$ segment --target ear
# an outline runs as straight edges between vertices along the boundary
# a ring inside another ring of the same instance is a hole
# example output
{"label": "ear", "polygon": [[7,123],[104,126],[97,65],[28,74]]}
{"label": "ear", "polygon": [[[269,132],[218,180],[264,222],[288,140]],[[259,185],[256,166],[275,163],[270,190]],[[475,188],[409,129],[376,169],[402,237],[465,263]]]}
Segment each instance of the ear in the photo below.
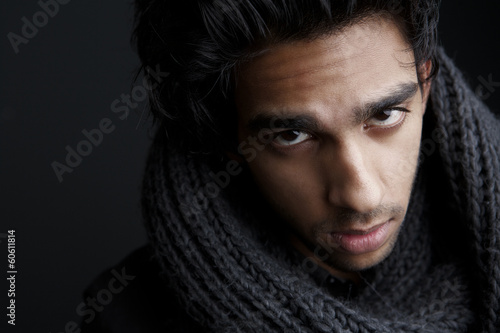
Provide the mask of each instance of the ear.
{"label": "ear", "polygon": [[431,72],[432,67],[432,63],[430,59],[425,62],[425,63],[421,65],[418,71],[418,74],[423,82],[422,85],[422,93],[421,91],[422,99],[422,114],[424,114],[426,110],[427,103],[430,93],[431,84],[431,80],[427,80]]}

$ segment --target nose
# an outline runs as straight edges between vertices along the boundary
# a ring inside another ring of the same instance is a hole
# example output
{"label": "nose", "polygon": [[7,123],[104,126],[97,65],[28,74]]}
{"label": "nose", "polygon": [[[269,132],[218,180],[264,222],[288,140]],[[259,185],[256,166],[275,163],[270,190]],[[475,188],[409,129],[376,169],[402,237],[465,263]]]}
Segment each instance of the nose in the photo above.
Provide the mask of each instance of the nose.
{"label": "nose", "polygon": [[384,194],[384,187],[377,168],[377,160],[379,164],[383,156],[378,156],[374,153],[373,148],[362,143],[351,140],[350,141],[337,144],[329,149],[331,151],[327,154],[327,160],[324,165],[327,177],[327,195],[329,203],[334,206],[350,209],[360,213],[369,213],[381,205]]}

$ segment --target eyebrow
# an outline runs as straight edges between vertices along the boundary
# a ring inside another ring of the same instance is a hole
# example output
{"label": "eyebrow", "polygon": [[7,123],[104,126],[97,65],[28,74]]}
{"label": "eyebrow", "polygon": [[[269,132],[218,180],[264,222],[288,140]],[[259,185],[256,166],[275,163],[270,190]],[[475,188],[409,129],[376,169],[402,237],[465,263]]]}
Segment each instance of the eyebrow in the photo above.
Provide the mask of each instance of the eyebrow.
{"label": "eyebrow", "polygon": [[[248,121],[246,127],[252,132],[257,132],[263,129],[275,129],[279,128],[286,129],[293,129],[316,132],[320,129],[319,123],[315,117],[305,114],[290,115],[285,112],[282,114],[271,114],[264,112],[258,114]],[[356,123],[360,123],[380,112],[388,109],[404,102],[413,97],[419,89],[418,83],[412,82],[398,84],[395,88],[390,89],[390,93],[366,104],[353,110],[353,118]]]}
{"label": "eyebrow", "polygon": [[317,121],[314,117],[307,115],[285,116],[276,115],[258,114],[248,122],[247,126],[249,130],[253,132],[257,132],[262,129],[292,129],[290,128],[301,130],[317,131],[320,127]]}
{"label": "eyebrow", "polygon": [[414,97],[419,89],[418,83],[412,82],[404,83],[399,85],[388,94],[372,102],[367,102],[364,106],[354,109],[354,119],[356,123],[360,123],[372,117],[378,113],[396,106]]}

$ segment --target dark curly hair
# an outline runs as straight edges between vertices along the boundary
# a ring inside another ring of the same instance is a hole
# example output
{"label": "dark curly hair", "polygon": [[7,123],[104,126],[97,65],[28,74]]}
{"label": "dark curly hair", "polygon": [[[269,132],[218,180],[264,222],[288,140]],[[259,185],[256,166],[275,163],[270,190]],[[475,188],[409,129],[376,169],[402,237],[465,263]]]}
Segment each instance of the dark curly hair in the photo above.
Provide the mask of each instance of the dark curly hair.
{"label": "dark curly hair", "polygon": [[439,66],[436,57],[439,0],[219,0],[135,0],[135,29],[133,37],[146,79],[152,79],[152,73],[146,68],[157,68],[170,74],[150,91],[150,105],[153,118],[167,133],[171,144],[186,151],[212,153],[233,150],[235,146],[236,113],[232,95],[234,70],[239,63],[249,60],[260,50],[271,44],[302,39],[312,39],[357,21],[373,14],[384,13],[391,15],[403,30],[414,53],[416,67],[430,59],[433,65],[431,75],[423,80],[429,80],[436,74]]}

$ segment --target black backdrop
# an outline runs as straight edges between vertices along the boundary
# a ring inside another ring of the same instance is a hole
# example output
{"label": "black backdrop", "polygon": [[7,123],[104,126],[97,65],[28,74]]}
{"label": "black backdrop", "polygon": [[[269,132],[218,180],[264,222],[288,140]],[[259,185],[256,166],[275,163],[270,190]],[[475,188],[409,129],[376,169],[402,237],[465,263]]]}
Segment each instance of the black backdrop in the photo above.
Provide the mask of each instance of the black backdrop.
{"label": "black backdrop", "polygon": [[[15,229],[17,238],[16,327],[9,326],[9,331],[64,332],[68,322],[82,319],[74,311],[81,302],[81,291],[99,272],[116,263],[128,253],[147,241],[140,220],[139,193],[140,180],[149,141],[148,124],[145,120],[145,102],[139,103],[125,120],[113,112],[112,103],[123,94],[129,94],[134,86],[133,77],[139,62],[129,43],[132,21],[132,4],[128,1],[71,1],[59,7],[59,11],[45,20],[38,13],[42,9],[37,1],[2,0],[0,7],[2,33],[0,79],[0,265],[2,280],[0,289],[1,327],[6,327],[7,287],[5,282],[7,251],[5,234],[8,229]],[[442,43],[463,70],[471,85],[495,112],[500,113],[500,87],[490,87],[483,82],[500,82],[499,1],[461,2],[446,0],[442,4],[440,30]],[[54,160],[66,165],[67,146],[74,150],[86,138],[82,131],[98,128],[100,124],[109,130],[100,139],[97,135],[91,152],[80,161],[73,161],[75,168],[63,174],[61,183],[52,168]],[[22,36],[23,16],[32,22],[34,14],[40,26],[37,31],[25,31],[30,37],[20,43],[16,54],[10,39],[13,33]]]}

